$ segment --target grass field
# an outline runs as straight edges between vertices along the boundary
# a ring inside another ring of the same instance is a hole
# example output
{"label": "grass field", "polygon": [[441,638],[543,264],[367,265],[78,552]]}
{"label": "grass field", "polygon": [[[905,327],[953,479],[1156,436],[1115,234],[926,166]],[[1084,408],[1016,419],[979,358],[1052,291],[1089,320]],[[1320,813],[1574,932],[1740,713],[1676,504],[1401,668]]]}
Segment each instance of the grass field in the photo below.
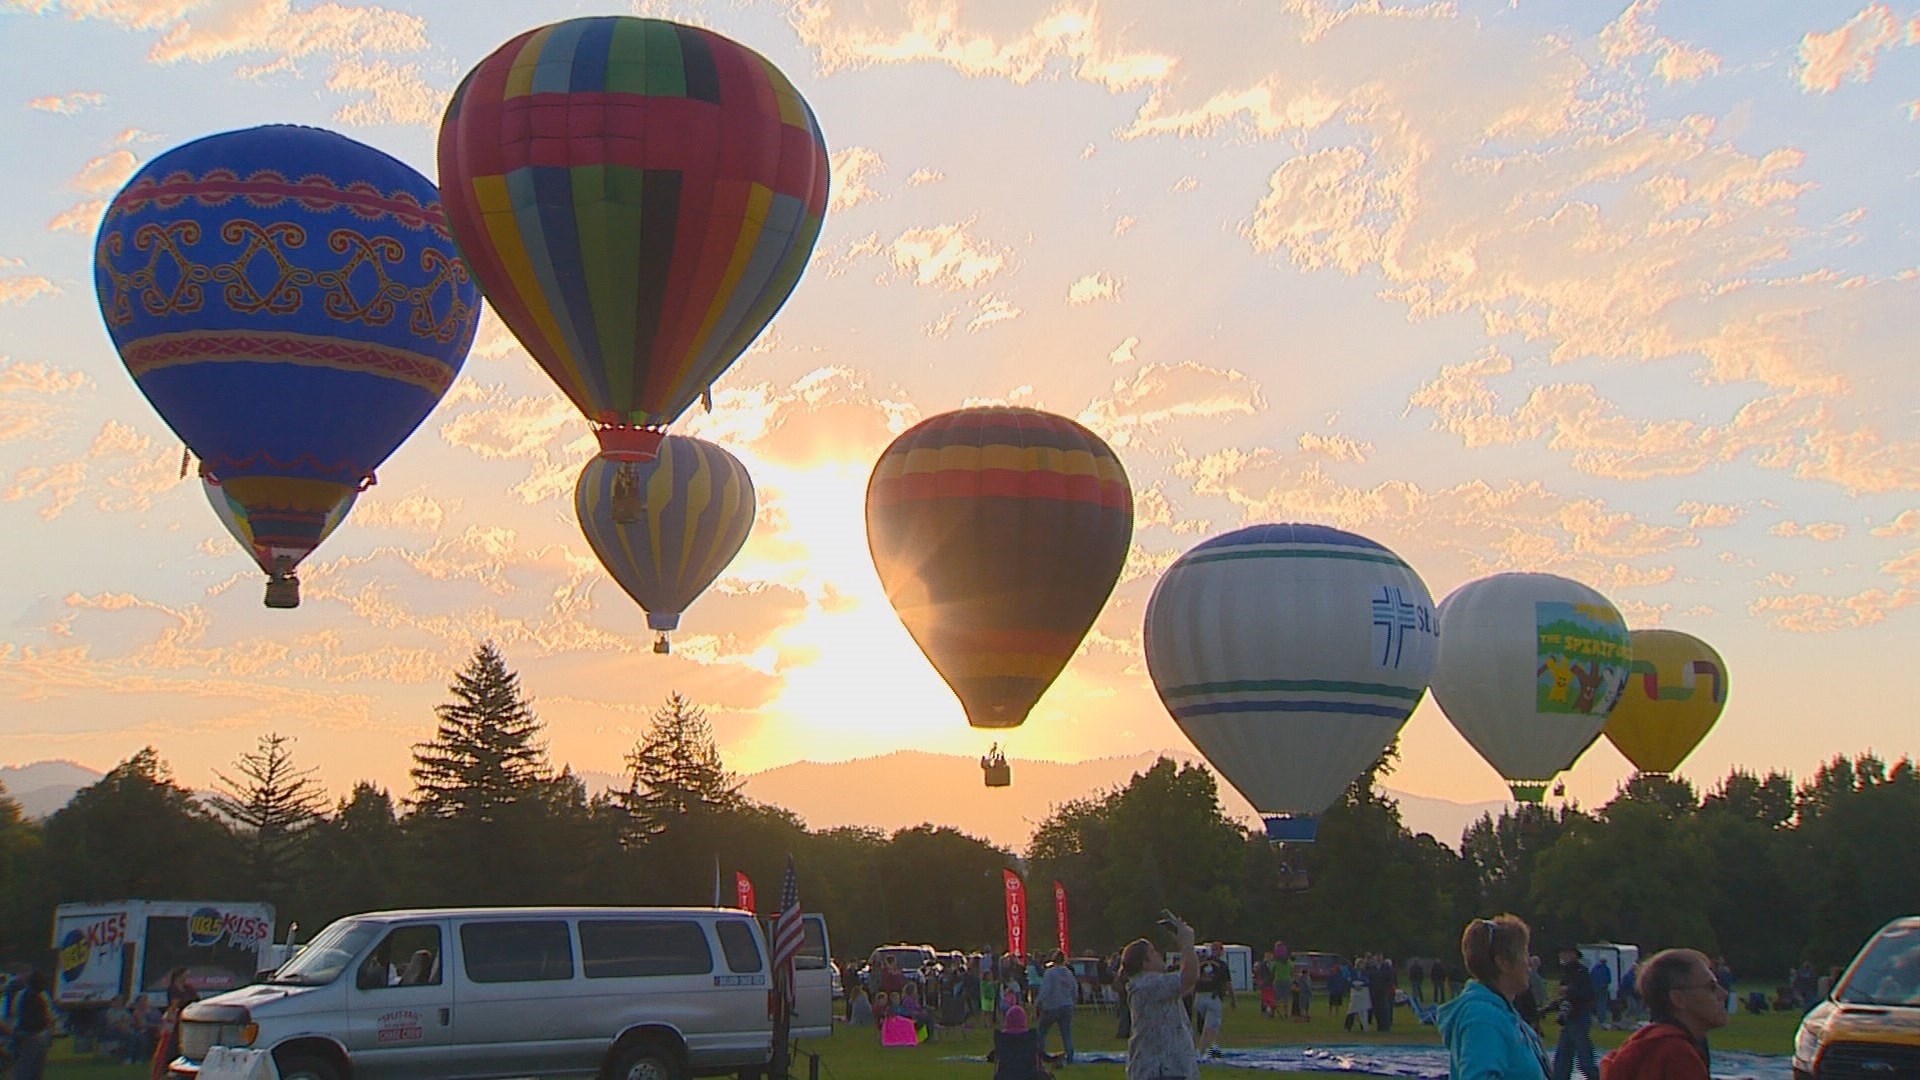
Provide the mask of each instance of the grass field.
{"label": "grass field", "polygon": [[[829,1039],[803,1045],[802,1050],[820,1054],[823,1080],[937,1080],[953,1077],[987,1079],[991,1069],[983,1063],[950,1060],[959,1057],[984,1057],[992,1042],[985,1030],[945,1034],[938,1040],[911,1048],[881,1048],[873,1031],[842,1029]],[[1391,1033],[1344,1033],[1340,1019],[1326,1012],[1323,998],[1310,1023],[1262,1018],[1251,999],[1226,1014],[1223,1043],[1230,1047],[1262,1047],[1278,1045],[1402,1044],[1439,1045],[1436,1029],[1416,1023],[1409,1011],[1401,1010]],[[1711,1039],[1716,1049],[1789,1054],[1799,1015],[1782,1013],[1758,1016],[1738,1015]],[[57,1040],[48,1072],[50,1080],[133,1080],[146,1076],[145,1066],[129,1067],[74,1058],[68,1040]],[[1076,1048],[1083,1050],[1123,1050],[1125,1045],[1114,1038],[1115,1015],[1083,1007],[1075,1019]],[[1081,1064],[1065,1070],[1065,1076],[1078,1080],[1121,1080],[1125,1071],[1118,1065]],[[1237,1069],[1205,1068],[1202,1075],[1287,1078],[1327,1078],[1326,1073],[1254,1073]],[[1596,1030],[1595,1040],[1602,1053],[1625,1039],[1628,1032]],[[803,1057],[796,1064],[795,1075],[805,1077],[807,1062]],[[1057,1036],[1050,1036],[1050,1051],[1059,1051]]]}

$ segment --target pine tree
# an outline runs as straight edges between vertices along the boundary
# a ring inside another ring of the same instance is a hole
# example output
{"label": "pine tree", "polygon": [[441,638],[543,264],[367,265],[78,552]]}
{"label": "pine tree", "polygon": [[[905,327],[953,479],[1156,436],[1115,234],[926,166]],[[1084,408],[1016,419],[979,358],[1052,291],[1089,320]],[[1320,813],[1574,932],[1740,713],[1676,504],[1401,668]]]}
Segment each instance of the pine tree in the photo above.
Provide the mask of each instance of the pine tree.
{"label": "pine tree", "polygon": [[739,777],[726,770],[705,713],[676,691],[657,712],[647,733],[625,758],[630,787],[618,800],[631,819],[631,838],[645,840],[660,835],[676,823],[712,812],[738,809],[744,804]]}
{"label": "pine tree", "polygon": [[455,700],[435,708],[440,723],[434,739],[414,746],[415,764],[410,772],[416,787],[410,802],[418,813],[433,818],[458,819],[475,824],[493,824],[511,807],[527,798],[536,798],[547,771],[545,746],[538,739],[542,727],[520,690],[517,678],[492,643],[483,643],[449,689]]}
{"label": "pine tree", "polygon": [[247,879],[266,891],[284,894],[301,861],[303,842],[312,827],[322,820],[327,798],[312,769],[294,766],[290,737],[270,732],[259,739],[255,752],[241,755],[235,765],[240,781],[218,772],[214,773],[220,790],[206,798],[209,805],[239,828],[244,871]]}

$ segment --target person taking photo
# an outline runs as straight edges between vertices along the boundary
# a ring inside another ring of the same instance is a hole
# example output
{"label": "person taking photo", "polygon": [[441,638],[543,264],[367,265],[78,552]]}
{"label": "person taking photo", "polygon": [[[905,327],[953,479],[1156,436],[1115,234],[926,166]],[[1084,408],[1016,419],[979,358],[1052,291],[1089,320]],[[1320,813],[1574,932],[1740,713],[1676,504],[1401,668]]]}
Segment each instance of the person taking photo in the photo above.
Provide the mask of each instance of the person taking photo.
{"label": "person taking photo", "polygon": [[1162,919],[1173,930],[1179,953],[1178,970],[1168,971],[1165,956],[1145,937],[1127,944],[1121,955],[1121,971],[1126,983],[1126,998],[1130,1016],[1126,1074],[1127,1080],[1195,1080],[1197,1069],[1192,1031],[1182,1002],[1185,995],[1193,991],[1199,982],[1199,962],[1194,946],[1194,928],[1169,914]]}

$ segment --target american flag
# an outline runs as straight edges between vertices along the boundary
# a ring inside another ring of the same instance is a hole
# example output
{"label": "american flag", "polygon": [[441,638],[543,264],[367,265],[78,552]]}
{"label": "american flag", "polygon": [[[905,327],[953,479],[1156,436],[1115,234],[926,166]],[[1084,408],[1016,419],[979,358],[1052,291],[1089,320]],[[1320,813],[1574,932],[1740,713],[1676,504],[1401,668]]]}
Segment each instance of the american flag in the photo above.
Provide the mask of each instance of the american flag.
{"label": "american flag", "polygon": [[795,960],[803,942],[803,934],[793,856],[789,853],[779,903],[779,910],[773,924],[773,942],[772,946],[773,980],[787,1007],[791,1010],[795,1001]]}

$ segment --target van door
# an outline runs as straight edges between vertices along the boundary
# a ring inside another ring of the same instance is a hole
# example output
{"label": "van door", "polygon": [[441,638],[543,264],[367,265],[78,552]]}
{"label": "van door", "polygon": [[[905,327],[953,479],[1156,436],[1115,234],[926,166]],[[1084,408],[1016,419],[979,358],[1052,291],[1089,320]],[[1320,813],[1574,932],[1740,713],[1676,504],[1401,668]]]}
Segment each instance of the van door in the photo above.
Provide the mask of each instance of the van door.
{"label": "van door", "polygon": [[447,1052],[451,1037],[455,1001],[450,966],[446,963],[447,925],[442,919],[394,923],[376,945],[356,964],[348,997],[346,1041],[356,1080],[380,1080],[384,1078],[434,1078],[452,1075]]}
{"label": "van door", "polygon": [[[578,1068],[580,1015],[572,928],[564,916],[535,916],[530,912],[520,918],[469,918],[457,924],[460,1008],[453,1036],[466,1075],[525,1076]],[[604,1050],[608,1033],[602,1030],[587,1052],[591,1062]]]}
{"label": "van door", "polygon": [[816,914],[802,914],[802,943],[795,959],[795,984],[796,1008],[791,1030],[792,1037],[807,1039],[827,1038],[833,1034],[833,1004],[829,963],[830,951],[824,917]]}

